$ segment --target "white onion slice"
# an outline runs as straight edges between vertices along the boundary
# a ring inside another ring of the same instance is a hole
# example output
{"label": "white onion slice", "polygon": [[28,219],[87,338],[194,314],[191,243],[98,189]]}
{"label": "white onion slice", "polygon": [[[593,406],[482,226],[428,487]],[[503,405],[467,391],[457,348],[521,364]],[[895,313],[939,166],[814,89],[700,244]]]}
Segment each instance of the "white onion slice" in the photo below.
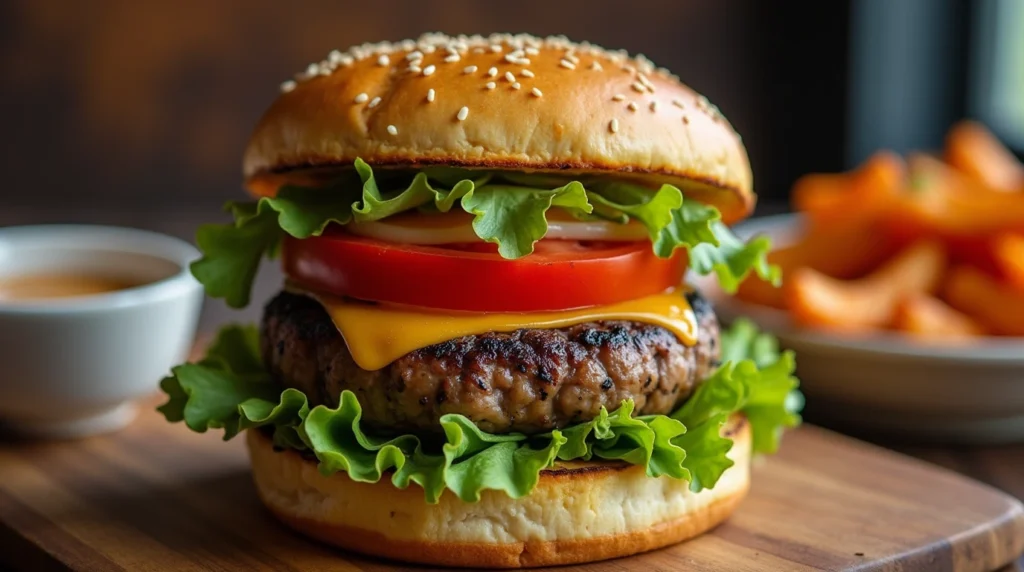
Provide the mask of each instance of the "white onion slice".
{"label": "white onion slice", "polygon": [[[402,217],[394,219],[385,219],[378,221],[348,224],[346,228],[354,234],[389,242],[409,244],[430,245],[472,242],[481,241],[474,232],[467,217],[450,217],[450,224],[435,224],[442,221],[432,221],[434,224],[422,224],[422,217]],[[547,233],[544,238],[589,241],[638,241],[647,239],[647,231],[643,225],[634,221],[624,224],[608,221],[589,221],[567,220],[562,217],[556,217],[561,220],[549,220]],[[437,215],[425,215],[432,217]]]}

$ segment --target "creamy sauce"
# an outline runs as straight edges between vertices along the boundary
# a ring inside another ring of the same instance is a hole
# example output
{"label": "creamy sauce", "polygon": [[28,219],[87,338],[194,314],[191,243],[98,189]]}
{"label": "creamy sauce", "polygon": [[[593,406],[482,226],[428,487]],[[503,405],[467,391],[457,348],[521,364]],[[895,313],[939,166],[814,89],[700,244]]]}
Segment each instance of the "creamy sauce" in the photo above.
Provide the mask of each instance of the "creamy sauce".
{"label": "creamy sauce", "polygon": [[13,276],[0,276],[0,301],[39,300],[93,295],[117,291],[139,286],[142,282],[125,278],[83,273],[45,273]]}

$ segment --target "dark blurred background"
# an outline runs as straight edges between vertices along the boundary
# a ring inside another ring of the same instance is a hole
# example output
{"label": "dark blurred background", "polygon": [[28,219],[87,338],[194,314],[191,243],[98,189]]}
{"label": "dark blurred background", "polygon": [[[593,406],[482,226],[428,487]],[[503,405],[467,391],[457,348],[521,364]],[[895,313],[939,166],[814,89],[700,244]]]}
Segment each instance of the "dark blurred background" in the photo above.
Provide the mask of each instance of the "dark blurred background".
{"label": "dark blurred background", "polygon": [[0,225],[46,222],[91,222],[146,227],[190,238],[197,223],[218,220],[222,201],[241,197],[240,157],[251,127],[276,94],[280,82],[332,50],[367,41],[414,37],[427,30],[451,33],[529,32],[540,35],[558,34],[643,54],[669,68],[719,106],[743,137],[752,161],[761,214],[787,209],[788,189],[801,173],[847,169],[881,146],[899,150],[938,148],[951,122],[966,116],[982,120],[1020,153],[1024,141],[1024,0],[879,0],[808,2],[721,0],[716,2],[635,0],[613,2],[529,0],[510,2],[379,0],[373,2],[236,0],[91,0],[85,3],[50,0],[0,1],[0,108],[3,114],[1,164],[5,177]]}

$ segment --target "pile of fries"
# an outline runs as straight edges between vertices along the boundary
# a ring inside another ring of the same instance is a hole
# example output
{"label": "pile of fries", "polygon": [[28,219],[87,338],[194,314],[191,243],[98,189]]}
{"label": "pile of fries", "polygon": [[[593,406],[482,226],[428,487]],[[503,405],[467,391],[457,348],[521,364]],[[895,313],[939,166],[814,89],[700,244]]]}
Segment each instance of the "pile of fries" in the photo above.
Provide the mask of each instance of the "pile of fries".
{"label": "pile of fries", "polygon": [[813,174],[801,178],[792,189],[793,208],[805,218],[805,231],[795,243],[785,244],[770,254],[770,260],[783,269],[783,287],[778,289],[753,277],[743,282],[737,296],[746,301],[786,310],[799,325],[846,333],[870,333],[882,330],[897,331],[924,338],[959,339],[983,336],[1024,336],[1024,166],[984,125],[964,120],[948,131],[942,158],[923,153],[901,155],[881,150],[849,173]]}

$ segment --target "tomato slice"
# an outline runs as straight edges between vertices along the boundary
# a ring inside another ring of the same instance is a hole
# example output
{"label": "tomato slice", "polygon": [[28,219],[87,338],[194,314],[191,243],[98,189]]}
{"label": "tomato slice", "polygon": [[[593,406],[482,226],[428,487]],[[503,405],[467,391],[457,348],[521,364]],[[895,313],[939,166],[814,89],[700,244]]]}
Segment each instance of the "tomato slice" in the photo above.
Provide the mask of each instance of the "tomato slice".
{"label": "tomato slice", "polygon": [[285,238],[282,259],[285,274],[298,285],[312,290],[366,300],[441,309],[483,312],[522,312],[561,310],[611,304],[660,293],[679,284],[686,267],[685,251],[680,250],[670,259],[657,258],[648,242],[624,243],[583,243],[568,241],[543,240],[537,243],[534,254],[515,260],[502,259],[488,244],[454,245],[450,248],[389,243],[353,235],[337,230],[330,230],[321,236],[305,239]]}

